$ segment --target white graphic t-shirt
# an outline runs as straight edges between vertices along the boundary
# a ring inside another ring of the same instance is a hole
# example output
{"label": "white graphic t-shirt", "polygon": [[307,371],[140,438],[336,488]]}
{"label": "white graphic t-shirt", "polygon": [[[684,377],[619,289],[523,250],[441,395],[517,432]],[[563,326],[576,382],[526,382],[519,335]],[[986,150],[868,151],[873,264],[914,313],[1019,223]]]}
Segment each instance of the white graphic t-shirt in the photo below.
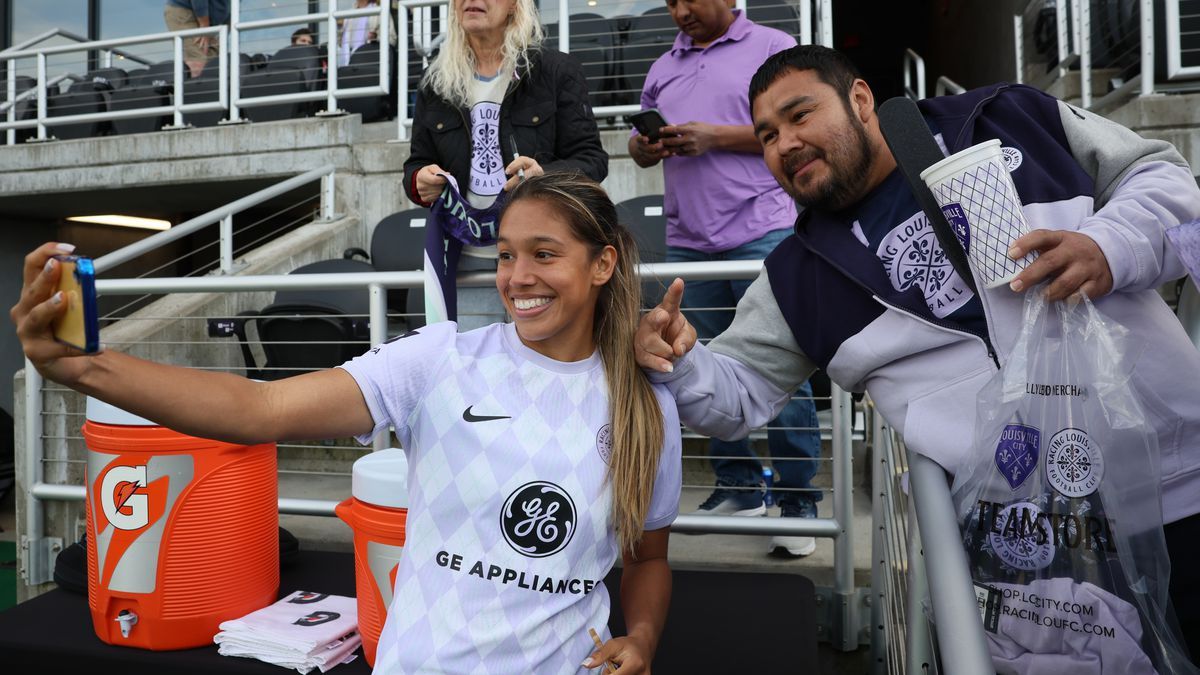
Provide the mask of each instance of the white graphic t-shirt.
{"label": "white graphic t-shirt", "polygon": [[507,73],[501,73],[487,80],[477,74],[472,84],[470,113],[472,153],[467,198],[473,207],[485,208],[491,205],[501,191],[507,179],[504,168],[512,158],[506,156],[499,129],[500,107],[508,84],[511,78]]}
{"label": "white graphic t-shirt", "polygon": [[[619,555],[611,517],[612,500],[607,461],[611,452],[610,415],[603,367],[598,353],[583,362],[563,363],[542,356],[521,343],[512,324],[495,324],[459,335],[451,321],[412,331],[341,366],[358,382],[379,432],[391,423],[408,454],[410,502],[405,547],[396,576],[394,596],[380,640],[375,672],[386,674],[435,673],[587,673],[579,664],[595,649],[587,628],[606,629],[610,600],[602,580]],[[667,527],[676,518],[681,484],[681,443],[675,403],[664,388],[654,387],[664,417],[665,440],[645,528]]]}
{"label": "white graphic t-shirt", "polygon": [[[499,120],[501,104],[511,78],[510,73],[502,72],[491,78],[484,78],[476,74],[472,83],[470,109],[471,167],[465,197],[473,207],[483,209],[493,204],[507,180],[504,170],[511,158],[506,161],[504,146],[500,138]],[[493,245],[481,247],[463,246],[463,254],[475,257],[494,259],[498,256],[497,247]]]}

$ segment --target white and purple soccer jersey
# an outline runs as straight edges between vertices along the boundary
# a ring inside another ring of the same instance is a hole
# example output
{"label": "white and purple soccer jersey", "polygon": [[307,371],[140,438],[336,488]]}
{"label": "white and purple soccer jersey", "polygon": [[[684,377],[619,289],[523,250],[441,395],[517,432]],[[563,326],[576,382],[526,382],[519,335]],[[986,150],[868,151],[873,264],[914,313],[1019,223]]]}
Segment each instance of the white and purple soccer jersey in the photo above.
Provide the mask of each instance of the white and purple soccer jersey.
{"label": "white and purple soccer jersey", "polygon": [[[612,499],[607,460],[611,451],[610,414],[604,370],[598,353],[581,362],[564,363],[549,359],[522,345],[512,324],[497,324],[458,335],[455,324],[446,321],[411,332],[343,365],[360,386],[378,431],[392,424],[409,458],[409,505],[405,550],[396,576],[394,597],[379,643],[375,673],[582,673],[581,663],[594,649],[587,628],[606,632],[610,601],[602,580],[617,558],[618,547],[611,518]],[[655,387],[666,434],[645,527],[648,531],[671,525],[677,514],[681,480],[681,443],[675,403],[664,388]]]}

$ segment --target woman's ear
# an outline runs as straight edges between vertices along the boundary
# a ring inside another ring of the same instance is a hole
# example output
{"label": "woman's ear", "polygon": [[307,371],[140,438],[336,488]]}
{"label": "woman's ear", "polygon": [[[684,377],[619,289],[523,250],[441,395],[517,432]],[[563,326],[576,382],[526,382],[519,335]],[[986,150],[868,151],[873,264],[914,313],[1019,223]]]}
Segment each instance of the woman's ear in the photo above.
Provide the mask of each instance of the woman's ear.
{"label": "woman's ear", "polygon": [[602,250],[595,258],[593,264],[593,277],[592,282],[594,286],[603,286],[609,281],[615,271],[618,255],[616,249],[610,245],[606,245]]}

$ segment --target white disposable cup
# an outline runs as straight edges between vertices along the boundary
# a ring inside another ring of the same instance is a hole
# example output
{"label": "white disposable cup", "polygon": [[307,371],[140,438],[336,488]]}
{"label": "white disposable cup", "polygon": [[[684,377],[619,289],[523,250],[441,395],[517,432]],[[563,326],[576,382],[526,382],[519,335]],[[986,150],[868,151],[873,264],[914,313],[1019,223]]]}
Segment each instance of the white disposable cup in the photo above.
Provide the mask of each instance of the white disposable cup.
{"label": "white disposable cup", "polygon": [[1029,231],[1020,200],[1002,155],[1000,140],[993,139],[973,146],[951,155],[922,171],[921,175],[965,249],[972,269],[985,288],[994,288],[1011,282],[1021,270],[1036,259],[1036,253],[1031,253],[1018,260],[1009,259],[1008,250],[1016,239]]}

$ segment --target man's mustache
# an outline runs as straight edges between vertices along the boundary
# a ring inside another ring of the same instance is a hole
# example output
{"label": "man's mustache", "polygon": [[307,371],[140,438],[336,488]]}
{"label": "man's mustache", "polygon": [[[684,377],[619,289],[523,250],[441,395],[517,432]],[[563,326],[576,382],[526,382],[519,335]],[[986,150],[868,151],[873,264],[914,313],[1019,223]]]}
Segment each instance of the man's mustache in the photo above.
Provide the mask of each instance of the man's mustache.
{"label": "man's mustache", "polygon": [[790,176],[803,166],[815,159],[819,159],[824,157],[824,152],[818,149],[811,149],[809,150],[796,150],[786,156],[783,160],[783,165],[786,175]]}

